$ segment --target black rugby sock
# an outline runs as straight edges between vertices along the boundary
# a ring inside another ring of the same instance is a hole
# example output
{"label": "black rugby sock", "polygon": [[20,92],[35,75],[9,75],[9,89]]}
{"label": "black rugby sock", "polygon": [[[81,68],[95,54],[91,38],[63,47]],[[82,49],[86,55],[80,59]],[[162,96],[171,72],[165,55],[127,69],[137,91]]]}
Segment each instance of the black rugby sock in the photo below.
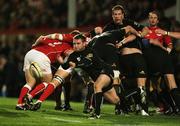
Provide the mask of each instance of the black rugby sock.
{"label": "black rugby sock", "polygon": [[175,102],[179,109],[180,109],[180,90],[179,92],[178,88],[175,88],[170,91],[170,92]]}
{"label": "black rugby sock", "polygon": [[95,100],[95,113],[98,115],[100,115],[100,108],[102,100],[103,93],[101,92],[96,93],[94,94]]}
{"label": "black rugby sock", "polygon": [[56,106],[60,107],[61,105],[61,97],[62,89],[62,85],[59,85],[55,90],[54,92],[56,104]]}
{"label": "black rugby sock", "polygon": [[69,101],[70,103],[70,99],[71,87],[71,83],[70,82],[66,82],[64,85],[65,93],[65,105],[69,106],[70,105]]}

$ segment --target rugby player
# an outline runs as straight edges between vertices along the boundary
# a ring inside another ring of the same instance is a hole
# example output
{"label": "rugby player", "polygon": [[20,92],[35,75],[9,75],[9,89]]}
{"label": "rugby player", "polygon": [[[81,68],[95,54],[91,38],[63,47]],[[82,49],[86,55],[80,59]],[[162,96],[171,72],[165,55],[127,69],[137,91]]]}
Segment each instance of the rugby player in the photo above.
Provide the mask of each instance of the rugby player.
{"label": "rugby player", "polygon": [[[121,73],[128,79],[134,79],[136,80],[138,96],[139,96],[138,101],[142,108],[141,113],[143,115],[148,115],[147,111],[146,100],[146,93],[145,89],[146,75],[147,70],[146,69],[146,64],[142,55],[141,47],[139,43],[141,42],[136,38],[136,36],[131,34],[127,34],[122,41],[117,44],[116,47],[120,49],[119,52],[120,55],[118,60],[116,57],[116,62],[120,63],[119,64]],[[115,29],[119,29],[127,26],[131,26],[138,31],[139,31],[139,35],[137,36],[144,37],[148,32],[148,28],[143,26],[136,22],[125,18],[125,11],[122,5],[115,5],[112,9],[112,16],[113,20],[105,26],[103,31],[110,31]],[[119,86],[116,85],[116,90],[119,92],[118,90],[120,89]],[[115,110],[116,114],[117,113],[119,112]]]}
{"label": "rugby player", "polygon": [[[68,77],[69,73],[71,73],[72,69],[76,67],[79,67],[86,71],[93,80],[94,81],[94,85],[95,95],[94,93],[95,101],[95,113],[91,114],[91,118],[99,118],[100,116],[100,107],[102,99],[103,94],[107,100],[108,99],[111,102],[117,105],[119,109],[124,109],[122,108],[121,107],[120,100],[115,91],[112,87],[112,82],[113,72],[111,66],[107,64],[101,59],[98,56],[93,50],[88,47],[86,47],[86,38],[84,35],[80,34],[74,37],[73,42],[73,46],[74,52],[68,57],[67,62],[58,69],[53,79],[48,85],[44,92],[43,93],[34,105],[33,104],[32,110],[36,111],[36,110],[40,109],[42,102],[54,91],[57,86],[63,83],[65,78]],[[107,33],[108,34],[112,34],[118,38],[114,38],[116,39],[120,38],[119,37],[119,36],[123,36],[128,32],[133,32],[134,34],[134,30],[130,27],[128,27],[121,29],[117,30]]]}
{"label": "rugby player", "polygon": [[24,103],[25,97],[31,90],[35,85],[37,83],[40,81],[44,82],[34,89],[28,96],[29,98],[33,98],[34,96],[42,91],[47,87],[47,83],[45,82],[49,82],[53,79],[52,78],[51,64],[59,60],[59,57],[66,53],[73,48],[72,47],[73,34],[55,34],[57,33],[45,36],[40,36],[32,46],[32,49],[28,52],[27,53],[24,58],[24,67],[23,69],[25,73],[26,83],[22,88],[18,99],[18,104],[16,105],[16,109],[19,110],[24,110],[28,109],[29,106],[28,106]]}

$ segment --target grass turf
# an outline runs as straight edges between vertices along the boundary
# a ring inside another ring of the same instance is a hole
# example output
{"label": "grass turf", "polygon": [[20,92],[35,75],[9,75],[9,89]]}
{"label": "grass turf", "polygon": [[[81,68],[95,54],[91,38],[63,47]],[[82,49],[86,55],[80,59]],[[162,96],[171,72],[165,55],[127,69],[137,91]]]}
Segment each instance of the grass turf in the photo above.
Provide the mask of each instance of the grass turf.
{"label": "grass turf", "polygon": [[17,101],[17,99],[13,98],[1,98],[0,96],[0,126],[33,126],[31,125],[38,126],[90,126],[92,125],[95,126],[101,125],[99,126],[125,126],[174,126],[180,126],[180,116],[167,116],[154,114],[153,116],[146,117],[138,115],[131,114],[126,116],[122,116],[114,115],[114,106],[112,105],[103,105],[102,108],[102,115],[100,119],[98,119],[92,120],[88,119],[88,115],[82,113],[83,105],[83,103],[76,103],[72,102],[71,105],[74,110],[72,111],[60,111],[54,110],[55,101],[45,101],[42,105],[41,109],[35,112],[31,111],[19,111],[15,110],[15,106]]}

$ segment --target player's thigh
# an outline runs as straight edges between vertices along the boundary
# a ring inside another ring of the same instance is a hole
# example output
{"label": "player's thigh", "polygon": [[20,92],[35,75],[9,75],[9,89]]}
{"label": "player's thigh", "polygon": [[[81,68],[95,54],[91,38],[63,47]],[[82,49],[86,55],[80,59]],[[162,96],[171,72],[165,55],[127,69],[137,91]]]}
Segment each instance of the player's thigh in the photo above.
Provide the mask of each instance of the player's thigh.
{"label": "player's thigh", "polygon": [[108,75],[104,74],[100,74],[96,81],[95,82],[94,86],[95,84],[95,92],[101,90],[103,89],[101,88],[108,86],[111,81],[111,79]]}
{"label": "player's thigh", "polygon": [[51,73],[49,74],[44,74],[42,78],[42,81],[45,82],[50,82],[52,79],[53,75]]}
{"label": "player's thigh", "polygon": [[32,76],[28,68],[27,70],[26,68],[25,72],[25,76],[26,82],[29,86],[33,87],[36,83],[36,79]]}

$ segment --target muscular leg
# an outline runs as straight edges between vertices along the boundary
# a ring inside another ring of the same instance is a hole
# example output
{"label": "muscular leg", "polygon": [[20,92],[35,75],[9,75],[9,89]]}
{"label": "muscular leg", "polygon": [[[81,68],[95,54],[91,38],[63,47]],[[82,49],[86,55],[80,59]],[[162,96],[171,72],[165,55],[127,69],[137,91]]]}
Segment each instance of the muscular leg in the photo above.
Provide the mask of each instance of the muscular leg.
{"label": "muscular leg", "polygon": [[175,88],[177,88],[177,87],[174,76],[173,74],[166,74],[165,77],[166,82],[169,87],[170,91],[171,90]]}
{"label": "muscular leg", "polygon": [[[143,115],[149,115],[146,113],[148,111],[147,103],[146,99],[147,95],[146,97],[146,92],[145,88],[146,78],[137,78],[138,90],[137,88],[138,95],[139,99],[138,97],[139,100],[138,100],[142,108],[141,113]],[[145,113],[144,111],[145,111],[146,111]]]}
{"label": "muscular leg", "polygon": [[174,76],[173,74],[166,74],[165,77],[166,82],[169,87],[170,91],[171,94],[175,102],[175,103],[178,107],[180,110],[180,92],[177,87]]}
{"label": "muscular leg", "polygon": [[23,104],[23,100],[25,96],[34,86],[36,82],[35,78],[31,75],[28,69],[26,71],[25,69],[25,74],[26,82],[27,82],[23,87],[21,90],[18,100],[18,104],[20,105]]}
{"label": "muscular leg", "polygon": [[63,84],[63,79],[65,79],[68,75],[69,77],[69,73],[65,71],[61,70],[59,70],[55,73],[55,77],[57,75],[62,79],[60,80],[56,78],[52,78],[54,79],[49,83],[47,87],[44,91],[42,95],[40,96],[39,101],[44,101],[51,93],[52,95],[52,93],[56,87],[60,85],[62,82]]}
{"label": "muscular leg", "polygon": [[65,91],[65,104],[63,108],[64,111],[68,110],[72,110],[72,109],[70,105],[70,98],[71,90],[71,86],[70,77],[69,77],[65,79],[67,80],[66,81],[64,85],[63,84]]}
{"label": "muscular leg", "polygon": [[62,86],[63,85],[58,85],[60,86],[56,86],[58,87],[56,88],[54,93],[55,95],[55,99],[56,103],[55,110],[62,110],[62,106],[60,105],[62,105],[61,100]]}
{"label": "muscular leg", "polygon": [[28,98],[31,99],[36,95],[42,92],[43,90],[44,92],[44,90],[47,86],[49,84],[46,84],[52,80],[52,74],[44,74],[42,79],[41,79],[43,83],[40,84],[35,87],[35,89],[34,89],[29,93]]}
{"label": "muscular leg", "polygon": [[146,102],[146,93],[145,88],[146,78],[137,78],[137,80],[138,88],[140,92],[139,91],[140,95],[141,101],[142,104],[146,104],[147,100]]}
{"label": "muscular leg", "polygon": [[97,79],[95,82],[94,87],[95,95],[94,93],[95,101],[95,113],[96,115],[100,115],[100,108],[102,100],[103,93],[102,92],[102,88],[108,86],[108,84],[109,84],[111,80],[110,79],[107,75],[103,74],[101,74]]}
{"label": "muscular leg", "polygon": [[35,111],[39,109],[41,106],[41,102],[43,102],[48,97],[52,94],[56,87],[63,83],[65,78],[69,76],[69,72],[65,71],[61,69],[57,69],[59,70],[55,73],[55,76],[51,82],[49,83],[48,84],[47,88],[45,89],[43,93],[31,109]]}
{"label": "muscular leg", "polygon": [[114,88],[113,88],[109,90],[103,94],[106,100],[107,100],[111,103],[116,105],[117,104],[118,104],[120,100],[116,93]]}
{"label": "muscular leg", "polygon": [[124,96],[124,92],[122,90],[120,86],[121,80],[119,78],[115,78],[113,81],[113,86],[116,93],[120,100],[121,97],[121,108],[122,108],[122,104],[123,105],[125,106],[123,108],[125,109],[121,109],[120,108],[120,104],[118,103],[119,104],[115,104],[115,114],[118,115],[124,113],[122,112],[128,113],[127,109],[126,111],[127,106]]}
{"label": "muscular leg", "polygon": [[120,100],[119,95],[118,97],[113,87],[112,89],[111,89],[108,91],[104,93],[104,96],[107,100],[116,105],[116,109],[115,114],[124,114],[125,109],[121,101]]}
{"label": "muscular leg", "polygon": [[89,82],[87,85],[87,94],[85,99],[84,110],[83,108],[83,113],[89,113],[91,111],[90,108],[92,105],[94,108],[92,101],[93,103],[93,99],[94,87],[94,83],[93,82]]}

